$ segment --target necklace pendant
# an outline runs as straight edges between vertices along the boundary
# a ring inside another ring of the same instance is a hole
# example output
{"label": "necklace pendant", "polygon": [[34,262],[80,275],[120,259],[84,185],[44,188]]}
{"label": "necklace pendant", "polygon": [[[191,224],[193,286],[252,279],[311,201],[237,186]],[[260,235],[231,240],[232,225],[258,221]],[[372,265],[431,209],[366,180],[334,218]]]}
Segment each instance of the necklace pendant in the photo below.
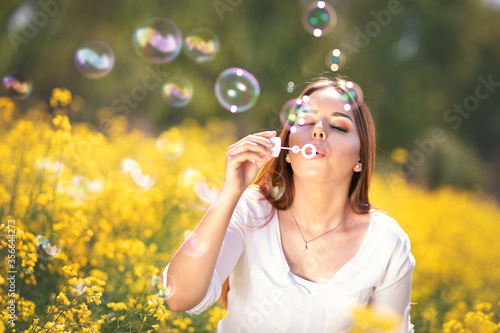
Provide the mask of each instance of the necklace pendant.
{"label": "necklace pendant", "polygon": [[307,243],[304,243],[303,247],[302,248],[303,251],[307,250]]}

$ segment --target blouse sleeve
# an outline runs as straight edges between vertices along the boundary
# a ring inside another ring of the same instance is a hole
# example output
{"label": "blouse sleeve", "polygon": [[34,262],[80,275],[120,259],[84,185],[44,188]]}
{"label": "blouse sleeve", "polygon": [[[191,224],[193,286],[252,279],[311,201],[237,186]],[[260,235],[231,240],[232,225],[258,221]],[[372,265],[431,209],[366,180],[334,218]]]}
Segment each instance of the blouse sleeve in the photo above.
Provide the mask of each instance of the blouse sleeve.
{"label": "blouse sleeve", "polygon": [[380,283],[376,285],[369,302],[374,309],[390,309],[396,312],[402,319],[402,323],[394,332],[406,332],[410,333],[414,332],[413,327],[410,321],[410,299],[412,279],[412,275],[415,265],[415,260],[410,251],[411,247],[410,242],[407,235],[401,230],[402,234],[400,235],[384,276]]}
{"label": "blouse sleeve", "polygon": [[[240,199],[233,213],[224,238],[213,275],[205,296],[201,302],[193,308],[186,311],[190,315],[194,314],[198,315],[213,304],[219,299],[221,292],[221,287],[224,282],[236,265],[243,251],[245,235],[242,220],[244,214],[246,203],[245,204],[244,194]],[[166,287],[167,276],[168,264],[164,271],[164,284]]]}

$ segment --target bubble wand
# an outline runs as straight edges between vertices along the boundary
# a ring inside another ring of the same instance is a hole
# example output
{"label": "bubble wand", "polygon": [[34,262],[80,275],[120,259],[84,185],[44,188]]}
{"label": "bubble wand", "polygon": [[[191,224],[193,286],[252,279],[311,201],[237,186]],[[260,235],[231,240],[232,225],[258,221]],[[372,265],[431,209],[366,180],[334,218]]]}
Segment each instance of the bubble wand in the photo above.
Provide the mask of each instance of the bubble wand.
{"label": "bubble wand", "polygon": [[[282,147],[281,144],[281,138],[279,137],[274,137],[268,140],[275,146],[271,149],[271,156],[276,157],[278,157],[280,153],[280,149],[289,150],[290,150],[294,153],[296,153],[301,152],[303,157],[309,159],[313,158],[316,154],[317,151],[315,146],[311,144],[306,144],[301,148],[298,147],[300,146],[295,145],[292,147]],[[307,152],[308,150],[309,148],[309,153]]]}

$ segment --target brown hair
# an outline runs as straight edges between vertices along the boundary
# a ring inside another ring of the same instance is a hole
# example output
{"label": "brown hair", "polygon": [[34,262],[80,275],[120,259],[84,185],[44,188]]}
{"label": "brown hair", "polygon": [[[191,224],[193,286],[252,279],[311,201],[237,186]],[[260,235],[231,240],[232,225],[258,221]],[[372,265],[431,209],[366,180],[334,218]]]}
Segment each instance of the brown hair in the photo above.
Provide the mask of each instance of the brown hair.
{"label": "brown hair", "polygon": [[[360,141],[360,161],[362,165],[362,171],[354,173],[350,183],[349,196],[352,210],[359,214],[367,214],[373,206],[369,202],[368,192],[375,164],[376,146],[375,127],[369,109],[361,96],[361,91],[357,91],[356,98],[348,93],[353,90],[348,84],[349,80],[339,76],[330,77],[326,76],[321,76],[307,85],[298,98],[309,96],[324,89],[335,88],[341,95],[348,96]],[[281,152],[278,157],[264,165],[252,186],[261,192],[273,207],[269,221],[260,227],[265,226],[272,218],[276,209],[285,210],[291,206],[294,196],[293,171],[290,164],[285,161],[286,154]],[[291,123],[288,120],[280,135],[282,146],[289,146],[290,127]],[[227,309],[227,293],[229,289],[228,280],[222,286],[221,301]],[[279,182],[284,182],[285,188],[283,194],[276,199],[272,192],[272,188],[279,186]]]}

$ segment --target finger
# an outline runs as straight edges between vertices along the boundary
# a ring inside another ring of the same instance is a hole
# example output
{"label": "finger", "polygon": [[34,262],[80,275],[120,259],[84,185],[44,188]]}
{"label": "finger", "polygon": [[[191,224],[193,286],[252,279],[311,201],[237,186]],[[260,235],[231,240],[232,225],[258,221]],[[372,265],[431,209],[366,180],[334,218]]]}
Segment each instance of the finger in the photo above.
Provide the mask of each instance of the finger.
{"label": "finger", "polygon": [[243,138],[237,142],[233,144],[228,147],[228,151],[239,145],[244,142],[251,141],[257,142],[269,148],[271,148],[274,146],[268,139],[276,136],[276,131],[265,131],[267,132],[262,132],[249,135]]}
{"label": "finger", "polygon": [[233,165],[233,167],[236,167],[247,161],[257,161],[264,162],[269,161],[270,157],[260,155],[260,154],[254,152],[248,151],[246,151],[241,153],[227,156],[228,165]]}
{"label": "finger", "polygon": [[277,132],[273,130],[274,131],[266,131],[255,133],[253,135],[266,137],[269,138],[276,136]]}
{"label": "finger", "polygon": [[271,143],[270,138],[275,137],[273,136],[269,137],[259,136],[254,134],[247,137],[250,140],[254,142],[256,142],[264,146],[269,148],[273,148],[275,146],[273,145],[275,144]]}
{"label": "finger", "polygon": [[230,155],[242,153],[246,151],[250,151],[260,153],[264,155],[271,155],[271,150],[267,147],[262,144],[253,142],[254,141],[247,141],[239,144],[228,150],[227,154],[225,155]]}

